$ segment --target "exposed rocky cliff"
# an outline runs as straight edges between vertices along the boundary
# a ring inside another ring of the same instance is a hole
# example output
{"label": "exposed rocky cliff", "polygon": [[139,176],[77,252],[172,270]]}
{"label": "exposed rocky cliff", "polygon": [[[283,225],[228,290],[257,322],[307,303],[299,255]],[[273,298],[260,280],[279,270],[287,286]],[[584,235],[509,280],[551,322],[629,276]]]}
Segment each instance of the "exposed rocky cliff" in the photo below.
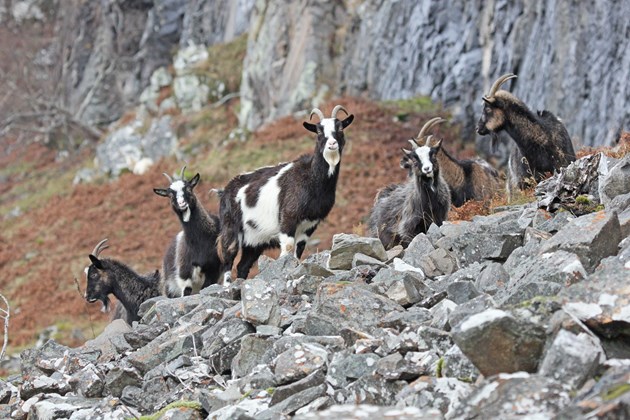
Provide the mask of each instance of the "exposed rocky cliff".
{"label": "exposed rocky cliff", "polygon": [[85,122],[108,122],[119,117],[127,105],[134,104],[155,69],[171,62],[174,48],[194,43],[207,45],[229,41],[242,32],[249,32],[248,50],[243,70],[241,124],[251,130],[280,116],[318,104],[320,99],[333,95],[364,95],[374,99],[401,99],[424,94],[451,109],[455,117],[463,123],[469,138],[480,109],[480,98],[499,74],[512,71],[520,76],[507,87],[534,109],[549,109],[564,120],[576,145],[612,144],[621,129],[630,125],[630,46],[630,3],[611,0],[585,2],[544,0],[509,2],[505,0],[428,2],[375,0],[335,2],[252,0],[193,1],[173,0],[116,1],[108,2],[82,2],[79,8],[65,17],[65,25],[74,28],[64,78],[69,104]]}
{"label": "exposed rocky cliff", "polygon": [[[77,348],[68,348],[51,340],[21,353],[21,374],[0,381],[0,418],[122,419],[162,411],[154,418],[213,419],[343,418],[398,418],[467,419],[486,418],[627,418],[630,411],[630,314],[628,280],[630,266],[630,154],[617,161],[599,154],[584,157],[537,188],[542,201],[507,208],[488,216],[475,217],[471,222],[447,222],[415,237],[408,247],[386,251],[378,239],[345,234],[335,235],[331,250],[311,255],[301,262],[290,255],[274,260],[264,257],[259,261],[260,274],[246,281],[238,280],[228,287],[213,285],[195,295],[172,299],[158,297],[145,301],[140,308],[142,319],[131,327],[117,319],[101,335]],[[577,216],[569,211],[546,211],[552,201],[573,209],[579,195],[598,206],[600,192],[606,209]]]}
{"label": "exposed rocky cliff", "polygon": [[261,1],[256,3],[243,77],[242,96],[244,104],[241,116],[242,123],[251,129],[284,113],[309,106],[308,99],[330,90],[332,94],[366,95],[375,99],[395,99],[426,95],[452,109],[455,116],[471,131],[480,109],[480,99],[497,76],[505,72],[515,72],[520,76],[509,89],[535,109],[549,109],[564,120],[575,142],[586,145],[609,144],[618,138],[619,130],[630,123],[630,59],[630,23],[626,17],[630,14],[630,4],[626,2],[559,2],[548,0],[510,2],[506,1],[430,2],[373,0],[338,3],[300,1],[284,8],[275,1]]}

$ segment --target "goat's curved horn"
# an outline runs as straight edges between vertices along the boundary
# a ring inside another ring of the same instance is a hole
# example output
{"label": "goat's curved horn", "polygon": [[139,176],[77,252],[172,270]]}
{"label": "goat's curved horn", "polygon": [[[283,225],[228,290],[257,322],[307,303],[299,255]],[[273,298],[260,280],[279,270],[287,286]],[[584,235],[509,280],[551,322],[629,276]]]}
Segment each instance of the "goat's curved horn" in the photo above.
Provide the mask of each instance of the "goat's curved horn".
{"label": "goat's curved horn", "polygon": [[314,114],[318,116],[321,122],[324,118],[325,118],[323,112],[317,108],[314,108],[311,112],[309,119],[309,121],[311,120]]}
{"label": "goat's curved horn", "polygon": [[171,176],[166,173],[163,173],[164,176],[168,179],[170,183],[173,183],[174,182]]}
{"label": "goat's curved horn", "polygon": [[102,240],[96,245],[91,254],[92,255],[96,257],[98,257],[100,253],[101,252],[109,246],[105,243],[109,240],[106,238]]}
{"label": "goat's curved horn", "polygon": [[333,119],[337,118],[337,114],[339,111],[343,111],[346,115],[349,115],[348,111],[341,105],[336,105],[333,110],[331,116]]}
{"label": "goat's curved horn", "polygon": [[499,77],[494,83],[490,89],[489,93],[484,97],[487,98],[493,98],[497,91],[501,86],[504,83],[508,80],[518,77],[515,74],[511,73],[507,73]]}
{"label": "goat's curved horn", "polygon": [[429,130],[435,125],[446,121],[446,120],[440,117],[435,117],[426,122],[416,137],[416,140],[418,140],[425,136],[428,131]]}
{"label": "goat's curved horn", "polygon": [[433,139],[433,135],[429,135],[426,140],[425,146],[430,147],[431,147],[430,144],[431,140]]}
{"label": "goat's curved horn", "polygon": [[180,173],[180,179],[183,180],[184,180],[185,171],[187,166],[185,165],[184,165],[181,170]]}

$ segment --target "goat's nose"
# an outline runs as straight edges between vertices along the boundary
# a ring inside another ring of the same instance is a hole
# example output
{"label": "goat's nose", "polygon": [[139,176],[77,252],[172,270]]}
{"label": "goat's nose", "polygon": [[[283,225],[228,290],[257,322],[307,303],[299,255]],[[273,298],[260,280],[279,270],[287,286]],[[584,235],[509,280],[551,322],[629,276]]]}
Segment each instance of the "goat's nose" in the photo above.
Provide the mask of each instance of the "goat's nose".
{"label": "goat's nose", "polygon": [[423,166],[422,171],[423,169],[423,173],[427,174],[432,172],[432,165],[427,165]]}

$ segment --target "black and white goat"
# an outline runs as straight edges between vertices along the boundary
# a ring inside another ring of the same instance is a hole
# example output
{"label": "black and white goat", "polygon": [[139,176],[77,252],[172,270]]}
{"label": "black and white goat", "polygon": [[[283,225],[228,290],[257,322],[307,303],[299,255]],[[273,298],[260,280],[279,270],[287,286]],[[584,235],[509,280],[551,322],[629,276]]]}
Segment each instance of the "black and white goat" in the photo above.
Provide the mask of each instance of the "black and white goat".
{"label": "black and white goat", "polygon": [[220,229],[219,217],[209,213],[199,202],[193,190],[200,180],[198,172],[190,181],[184,178],[185,166],[181,170],[180,179],[173,180],[168,174],[164,174],[170,182],[169,188],[163,189],[155,188],[154,192],[158,195],[170,198],[171,205],[181,224],[182,229],[170,243],[163,260],[163,272],[161,282],[161,292],[168,297],[179,297],[197,293],[204,287],[217,282],[224,270],[218,255],[216,244]]}
{"label": "black and white goat", "polygon": [[567,165],[575,160],[575,152],[569,135],[563,123],[554,115],[550,112],[545,110],[534,113],[523,102],[507,91],[498,90],[502,84],[509,80],[518,77],[513,74],[504,74],[495,81],[487,95],[483,97],[483,110],[477,125],[477,132],[481,135],[491,134],[495,143],[498,132],[505,130],[514,141],[516,145],[510,152],[508,190],[515,186],[523,189],[527,184],[526,179],[532,178],[537,182],[541,180],[546,173],[552,173],[556,170]]}
{"label": "black and white goat", "polygon": [[160,295],[159,286],[159,270],[143,275],[138,274],[126,265],[116,260],[99,258],[100,253],[107,248],[107,239],[103,239],[96,246],[89,256],[91,263],[85,270],[87,281],[87,286],[84,298],[91,303],[98,301],[102,302],[104,312],[108,311],[110,303],[109,295],[113,294],[126,311],[120,312],[117,307],[116,313],[129,324],[140,319],[138,312],[140,305],[146,300]]}
{"label": "black and white goat", "polygon": [[[482,159],[468,159],[460,160],[453,157],[444,147],[441,146],[437,154],[437,159],[442,176],[450,188],[451,194],[451,205],[459,207],[469,200],[479,200],[490,199],[502,189],[499,174],[489,163]],[[437,117],[427,122],[416,138],[418,142],[430,128],[447,120]]]}
{"label": "black and white goat", "polygon": [[[426,232],[431,224],[441,225],[447,218],[451,202],[449,187],[441,175],[437,157],[441,144],[441,139],[434,146],[430,146],[432,136],[427,137],[424,146],[419,146],[416,142],[421,140],[419,135],[415,140],[408,140],[414,146],[413,150],[402,149],[401,167],[408,170],[408,179],[406,183],[389,185],[378,192],[375,198],[374,205],[370,213],[368,225],[371,232],[380,239],[387,250],[401,243],[405,248],[417,234]],[[424,136],[428,122],[419,133]]]}
{"label": "black and white goat", "polygon": [[[334,205],[336,188],[345,141],[344,131],[355,119],[340,104],[333,109],[330,119],[326,118],[319,109],[313,109],[310,118],[316,115],[320,120],[318,124],[302,123],[307,130],[317,134],[315,149],[312,154],[302,156],[296,160],[238,175],[229,182],[221,195],[220,213],[222,229],[219,242],[220,254],[227,268],[231,267],[237,254],[241,250],[241,258],[237,268],[237,277],[246,279],[250,269],[265,249],[281,247],[281,255],[292,253],[300,259],[307,241],[318,225],[329,213]],[[338,111],[342,111],[348,116],[342,120],[337,118]]]}

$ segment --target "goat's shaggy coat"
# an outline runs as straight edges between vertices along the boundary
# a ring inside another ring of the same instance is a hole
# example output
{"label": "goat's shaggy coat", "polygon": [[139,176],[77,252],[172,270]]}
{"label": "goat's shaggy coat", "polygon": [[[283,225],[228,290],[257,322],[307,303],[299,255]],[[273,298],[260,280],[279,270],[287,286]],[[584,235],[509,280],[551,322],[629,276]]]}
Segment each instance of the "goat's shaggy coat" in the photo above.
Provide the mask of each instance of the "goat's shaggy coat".
{"label": "goat's shaggy coat", "polygon": [[441,174],[451,190],[451,202],[453,206],[459,207],[469,200],[482,200],[492,198],[501,188],[501,184],[498,172],[487,161],[480,159],[473,159],[459,160],[450,155],[444,148],[440,148],[437,154],[437,159],[440,169]]}
{"label": "goat's shaggy coat", "polygon": [[[129,324],[140,319],[138,312],[140,305],[145,301],[159,295],[159,271],[140,275],[124,264],[114,259],[99,259],[98,254],[108,246],[103,246],[107,240],[105,239],[98,244],[90,255],[91,265],[86,268],[87,285],[84,299],[91,303],[100,300],[103,305],[103,310],[108,311],[110,302],[108,295],[113,294],[124,308],[126,313],[124,319]],[[117,308],[117,313],[122,314]]]}
{"label": "goat's shaggy coat", "polygon": [[494,139],[500,131],[505,130],[516,143],[516,147],[511,150],[509,161],[509,172],[508,189],[515,185],[522,189],[527,185],[526,178],[533,178],[536,182],[542,179],[547,174],[567,165],[575,160],[575,152],[569,135],[563,123],[554,115],[546,110],[533,113],[523,102],[507,91],[496,91],[504,82],[517,76],[507,73],[496,80],[488,94],[483,97],[484,103],[482,114],[477,125],[477,132],[481,135],[492,134]]}
{"label": "goat's shaggy coat", "polygon": [[409,178],[406,183],[390,185],[384,188],[377,193],[372,211],[369,217],[369,230],[380,239],[387,250],[401,243],[405,248],[417,234],[426,232],[432,223],[439,226],[446,220],[450,206],[450,191],[440,172],[436,156],[441,145],[440,141],[436,146],[432,147],[425,146],[419,147],[412,151],[403,149],[404,155],[401,161],[401,167],[409,170]]}
{"label": "goat's shaggy coat", "polygon": [[292,253],[300,259],[308,240],[319,224],[330,212],[335,202],[335,192],[340,169],[340,162],[345,142],[344,129],[352,123],[354,116],[350,115],[344,120],[338,120],[335,114],[344,107],[338,106],[333,110],[331,118],[324,118],[322,112],[316,109],[310,115],[317,114],[321,121],[317,124],[303,123],[306,129],[318,135],[314,152],[290,162],[271,167],[265,167],[235,177],[225,187],[221,195],[220,214],[222,229],[219,241],[219,252],[227,268],[231,267],[237,254],[241,250],[241,258],[237,268],[237,277],[246,279],[250,269],[264,250],[280,246],[282,255]]}
{"label": "goat's shaggy coat", "polygon": [[167,175],[171,183],[168,189],[154,189],[155,194],[169,198],[173,209],[180,221],[182,229],[170,243],[163,260],[163,271],[161,283],[161,292],[168,297],[178,297],[197,293],[204,287],[218,282],[221,274],[225,271],[217,253],[216,244],[220,228],[219,218],[215,215],[210,214],[199,202],[193,190],[199,181],[199,173],[188,181],[183,178],[185,168],[181,170],[180,180],[173,180]]}

